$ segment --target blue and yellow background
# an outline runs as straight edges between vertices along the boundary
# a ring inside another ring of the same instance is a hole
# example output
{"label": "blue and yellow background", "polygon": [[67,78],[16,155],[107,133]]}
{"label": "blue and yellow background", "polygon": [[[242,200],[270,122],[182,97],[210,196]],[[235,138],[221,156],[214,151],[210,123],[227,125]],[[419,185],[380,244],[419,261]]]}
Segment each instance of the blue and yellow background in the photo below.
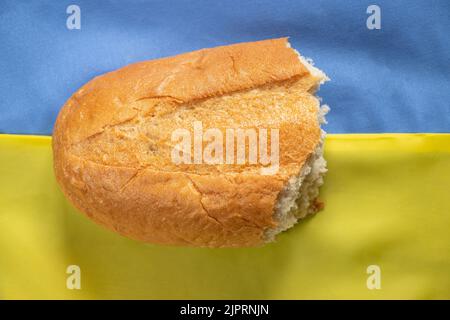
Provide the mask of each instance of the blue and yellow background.
{"label": "blue and yellow background", "polygon": [[[418,1],[232,1],[169,0],[159,1],[2,1],[0,8],[0,299],[47,299],[124,298],[181,299],[249,298],[294,299],[308,298],[407,299],[450,299],[450,36],[450,1]],[[142,244],[116,235],[90,222],[68,203],[57,186],[53,175],[50,134],[59,109],[75,90],[95,76],[133,62],[172,55],[201,48],[288,35],[293,46],[323,69],[332,80],[322,87],[319,94],[331,108],[325,128],[329,133],[325,150],[330,170],[321,194],[327,208],[282,235],[276,243],[253,249],[207,249],[166,247]],[[81,269],[81,290],[66,289],[66,267],[77,264]],[[381,10],[381,30],[369,30],[366,26],[367,6],[377,4]],[[73,3],[81,8],[81,30],[68,30],[66,9]],[[369,265],[378,265],[381,271],[381,290],[369,290],[366,285]]]}

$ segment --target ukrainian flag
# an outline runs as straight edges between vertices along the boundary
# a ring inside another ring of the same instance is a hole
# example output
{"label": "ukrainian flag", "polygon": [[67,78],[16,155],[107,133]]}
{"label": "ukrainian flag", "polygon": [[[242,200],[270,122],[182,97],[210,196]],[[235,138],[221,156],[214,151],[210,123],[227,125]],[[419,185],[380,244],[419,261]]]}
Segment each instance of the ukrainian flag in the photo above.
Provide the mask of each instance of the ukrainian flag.
{"label": "ukrainian flag", "polygon": [[[2,1],[0,25],[0,75],[0,229],[0,299],[369,299],[450,299],[450,106],[449,19],[444,13],[449,11],[448,1],[436,1],[432,7],[413,1],[377,1],[381,14],[380,28],[368,28],[368,5],[330,1],[320,5],[305,1],[241,1],[225,6],[222,1],[209,2],[207,7],[200,1],[172,1],[161,1],[120,5],[116,2],[77,1],[81,17],[79,28],[72,24],[76,11],[68,10],[63,2],[29,2]],[[320,213],[303,221],[280,236],[277,242],[260,248],[229,249],[178,248],[143,244],[120,236],[96,225],[80,214],[65,198],[56,183],[52,167],[51,132],[58,111],[70,94],[92,77],[132,62],[228,43],[286,36],[304,55],[314,57],[316,64],[333,79],[318,92],[331,107],[325,150],[329,171],[320,194],[327,206]],[[71,287],[71,276],[75,270],[81,274],[81,287]]]}

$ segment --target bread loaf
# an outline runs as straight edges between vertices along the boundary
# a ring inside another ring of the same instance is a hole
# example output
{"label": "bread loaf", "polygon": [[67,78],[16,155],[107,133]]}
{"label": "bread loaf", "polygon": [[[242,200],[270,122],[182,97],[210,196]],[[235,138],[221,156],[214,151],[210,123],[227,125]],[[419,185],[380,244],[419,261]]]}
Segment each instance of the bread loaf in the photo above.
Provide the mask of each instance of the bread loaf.
{"label": "bread loaf", "polygon": [[[276,39],[204,49],[167,58],[135,63],[97,77],[80,88],[66,103],[58,115],[53,134],[54,167],[57,180],[67,198],[82,212],[97,223],[128,237],[146,242],[173,245],[216,247],[257,246],[274,240],[276,234],[292,226],[297,220],[318,209],[318,190],[327,167],[322,155],[323,132],[320,127],[324,111],[314,93],[327,77],[290,48],[287,38]],[[260,154],[263,148],[269,154],[279,153],[269,165]],[[244,149],[238,150],[240,133],[244,133]],[[260,143],[265,140],[267,149]]]}

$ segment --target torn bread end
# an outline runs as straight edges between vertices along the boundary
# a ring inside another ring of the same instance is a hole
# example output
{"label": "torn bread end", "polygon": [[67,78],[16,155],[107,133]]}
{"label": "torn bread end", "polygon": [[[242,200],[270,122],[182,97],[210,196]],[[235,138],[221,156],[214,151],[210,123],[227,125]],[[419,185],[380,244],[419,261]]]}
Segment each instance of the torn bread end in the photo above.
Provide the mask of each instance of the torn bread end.
{"label": "torn bread end", "polygon": [[[291,178],[280,194],[275,207],[274,218],[277,223],[277,227],[265,230],[265,242],[271,242],[275,240],[276,235],[290,228],[296,224],[298,220],[303,218],[310,214],[314,213],[323,208],[323,204],[318,201],[319,189],[323,182],[323,177],[327,171],[326,162],[323,156],[323,147],[325,135],[325,131],[321,130],[321,139],[314,152],[311,154],[298,175]],[[318,115],[318,120],[320,124],[326,123],[325,119],[325,115],[329,110],[328,105],[324,105],[319,108]]]}
{"label": "torn bread end", "polygon": [[287,47],[291,48],[297,54],[300,61],[308,70],[313,76],[319,79],[320,79],[319,85],[323,84],[325,82],[330,80],[328,76],[321,70],[315,67],[312,59],[305,57],[302,56],[296,49],[292,48],[290,43],[288,41],[287,43]]}

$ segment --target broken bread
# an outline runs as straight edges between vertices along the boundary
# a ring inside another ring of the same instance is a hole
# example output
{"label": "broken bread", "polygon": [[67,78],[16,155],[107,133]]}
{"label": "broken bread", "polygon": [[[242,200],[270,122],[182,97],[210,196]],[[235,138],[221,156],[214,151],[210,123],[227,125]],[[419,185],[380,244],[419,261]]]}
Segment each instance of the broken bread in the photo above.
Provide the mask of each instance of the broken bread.
{"label": "broken bread", "polygon": [[276,236],[319,208],[318,196],[327,165],[322,155],[324,134],[321,125],[328,108],[321,105],[314,93],[328,77],[290,47],[287,37],[199,50],[167,58],[135,63],[94,78],[73,94],[60,111],[53,132],[54,167],[56,178],[64,193],[74,206],[94,221],[120,234],[140,241],[159,244],[210,247],[234,247],[257,246],[274,240]]}

